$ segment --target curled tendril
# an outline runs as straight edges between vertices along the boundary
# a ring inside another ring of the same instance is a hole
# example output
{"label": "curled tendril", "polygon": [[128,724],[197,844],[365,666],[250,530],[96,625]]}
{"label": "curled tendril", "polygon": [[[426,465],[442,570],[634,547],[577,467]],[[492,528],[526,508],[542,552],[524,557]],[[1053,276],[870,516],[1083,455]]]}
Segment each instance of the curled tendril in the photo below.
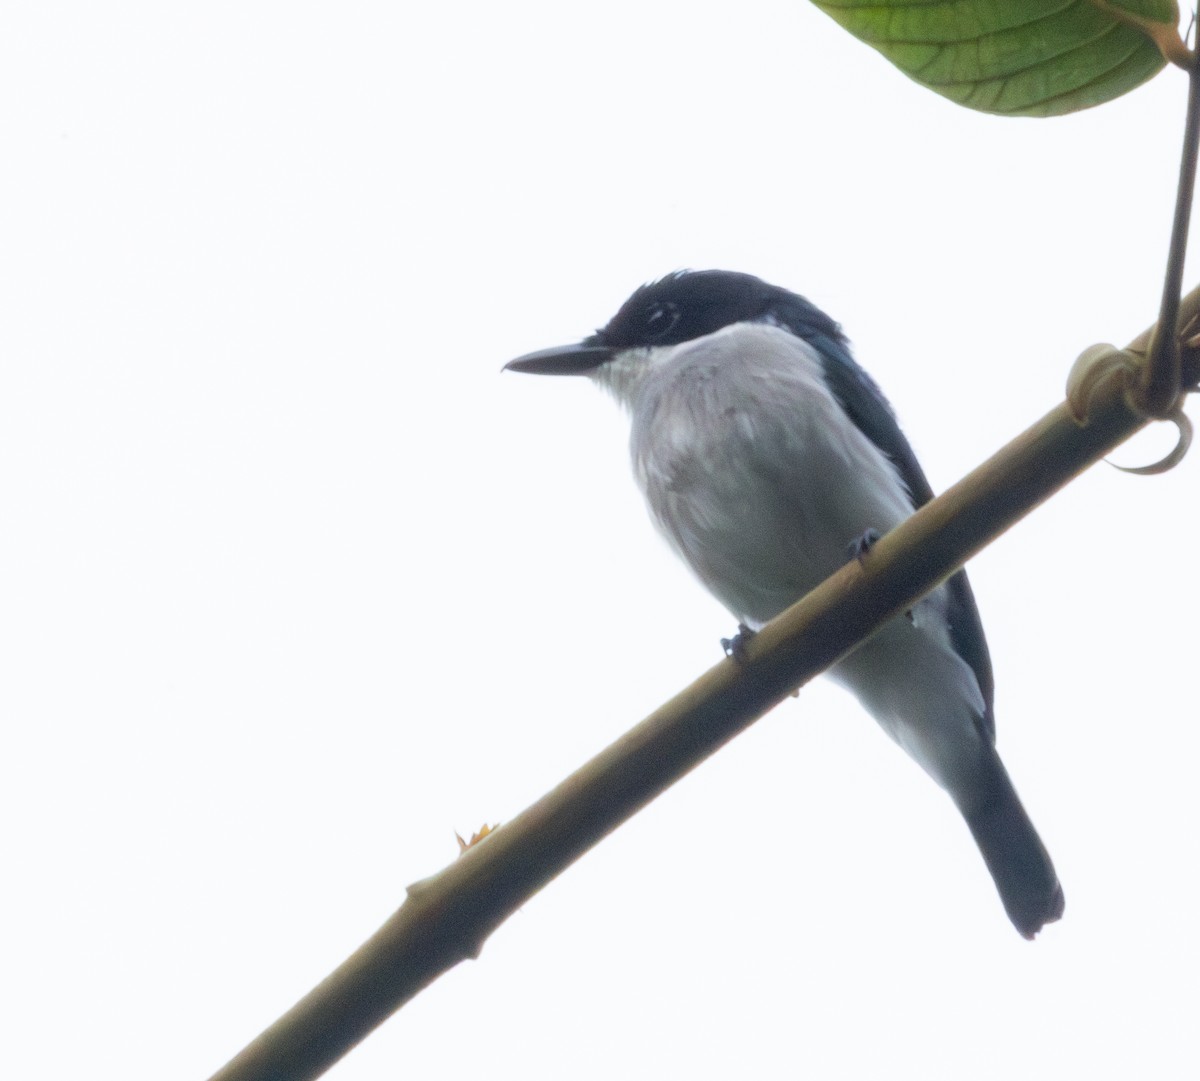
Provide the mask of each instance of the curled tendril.
{"label": "curled tendril", "polygon": [[1137,370],[1137,360],[1133,355],[1110,344],[1098,344],[1085,349],[1076,360],[1068,376],[1066,394],[1067,402],[1074,418],[1080,424],[1085,424],[1090,410],[1091,401],[1098,387],[1114,373],[1123,373],[1126,386],[1130,384]]}
{"label": "curled tendril", "polygon": [[1187,454],[1193,438],[1193,427],[1190,420],[1183,411],[1181,406],[1177,405],[1174,411],[1166,419],[1175,424],[1178,432],[1178,439],[1175,448],[1166,456],[1159,461],[1148,465],[1137,467],[1124,467],[1111,462],[1107,463],[1120,471],[1136,475],[1154,475],[1167,472],[1179,464]]}
{"label": "curled tendril", "polygon": [[[1078,357],[1069,374],[1067,384],[1067,402],[1074,418],[1080,424],[1086,423],[1092,399],[1100,385],[1115,374],[1119,374],[1127,389],[1131,387],[1138,371],[1139,361],[1135,355],[1108,344],[1090,346]],[[1181,395],[1175,408],[1166,419],[1175,424],[1179,435],[1175,448],[1160,461],[1141,467],[1126,467],[1108,463],[1120,471],[1137,475],[1153,475],[1167,472],[1181,462],[1190,448],[1193,436],[1193,426],[1181,407],[1185,397]]]}

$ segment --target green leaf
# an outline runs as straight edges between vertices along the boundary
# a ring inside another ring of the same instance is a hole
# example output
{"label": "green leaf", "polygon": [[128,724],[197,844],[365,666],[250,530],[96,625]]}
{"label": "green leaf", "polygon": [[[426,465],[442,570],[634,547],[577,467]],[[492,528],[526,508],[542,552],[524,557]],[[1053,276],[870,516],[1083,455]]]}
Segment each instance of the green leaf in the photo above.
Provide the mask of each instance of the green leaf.
{"label": "green leaf", "polygon": [[1164,57],[1145,27],[1174,36],[1179,14],[1174,0],[814,0],[815,4],[860,39],[874,47],[912,79],[968,108],[1006,115],[1053,116],[1088,108],[1118,97],[1148,80],[1165,65]]}

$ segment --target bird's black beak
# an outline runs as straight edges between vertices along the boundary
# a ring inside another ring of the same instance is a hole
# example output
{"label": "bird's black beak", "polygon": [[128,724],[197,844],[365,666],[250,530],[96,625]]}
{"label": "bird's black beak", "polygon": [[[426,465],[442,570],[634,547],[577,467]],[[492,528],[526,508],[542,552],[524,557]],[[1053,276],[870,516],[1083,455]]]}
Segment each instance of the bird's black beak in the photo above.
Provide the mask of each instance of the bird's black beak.
{"label": "bird's black beak", "polygon": [[503,369],[535,374],[566,375],[586,374],[595,370],[612,358],[615,352],[611,347],[594,344],[583,343],[540,350],[524,355],[509,362]]}

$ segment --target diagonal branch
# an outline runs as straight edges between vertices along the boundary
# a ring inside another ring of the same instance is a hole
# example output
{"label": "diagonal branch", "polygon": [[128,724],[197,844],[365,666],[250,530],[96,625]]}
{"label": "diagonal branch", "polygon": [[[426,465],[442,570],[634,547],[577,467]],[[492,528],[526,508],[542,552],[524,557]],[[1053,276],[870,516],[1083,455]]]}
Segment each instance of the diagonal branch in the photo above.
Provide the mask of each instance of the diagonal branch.
{"label": "diagonal branch", "polygon": [[[461,960],[477,957],[486,938],[518,907],[596,843],[769,709],[853,648],[885,620],[908,607],[1023,516],[1147,423],[1127,402],[1128,369],[1115,368],[1097,381],[1085,422],[1077,421],[1065,401],[940,497],[881,539],[864,561],[852,561],[749,640],[743,660],[721,662],[528,809],[470,849],[442,872],[410,887],[403,906],[339,968],[220,1071],[212,1081],[303,1081],[319,1075],[422,989]],[[1183,301],[1181,318],[1186,322],[1200,319],[1199,288]],[[1197,370],[1198,349],[1185,343],[1184,370]],[[1129,349],[1144,354],[1150,337],[1148,329]]]}

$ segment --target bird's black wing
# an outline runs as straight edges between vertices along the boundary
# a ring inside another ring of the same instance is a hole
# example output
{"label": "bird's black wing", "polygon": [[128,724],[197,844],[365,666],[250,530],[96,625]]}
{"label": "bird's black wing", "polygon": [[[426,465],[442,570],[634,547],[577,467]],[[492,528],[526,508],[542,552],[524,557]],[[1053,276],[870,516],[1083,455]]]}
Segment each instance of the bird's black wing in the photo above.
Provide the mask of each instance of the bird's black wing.
{"label": "bird's black wing", "polygon": [[[892,461],[912,497],[914,509],[933,499],[932,489],[888,402],[873,380],[851,357],[846,344],[835,324],[832,334],[824,327],[809,326],[799,331],[821,354],[827,383],[836,399],[856,426]],[[995,739],[993,708],[994,684],[990,657],[978,609],[965,571],[960,570],[946,581],[950,602],[947,617],[953,647],[975,673],[986,707],[983,724],[991,740]]]}

